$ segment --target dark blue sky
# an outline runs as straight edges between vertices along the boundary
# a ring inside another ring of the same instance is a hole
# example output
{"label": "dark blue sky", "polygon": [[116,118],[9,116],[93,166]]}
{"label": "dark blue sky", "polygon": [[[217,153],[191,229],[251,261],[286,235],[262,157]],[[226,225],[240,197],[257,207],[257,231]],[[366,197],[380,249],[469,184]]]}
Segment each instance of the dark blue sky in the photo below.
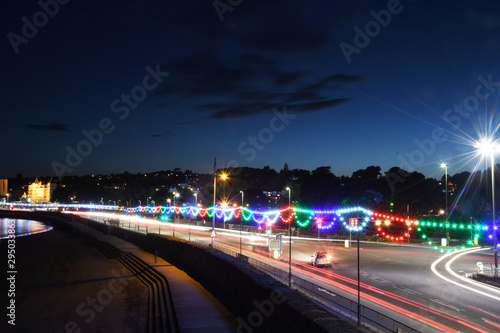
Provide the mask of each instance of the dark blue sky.
{"label": "dark blue sky", "polygon": [[471,142],[482,133],[494,132],[499,120],[497,113],[500,52],[500,5],[495,1],[375,1],[337,2],[320,0],[302,1],[251,0],[188,1],[10,1],[1,10],[2,41],[0,45],[2,159],[0,165],[0,178],[13,177],[20,171],[24,176],[72,175],[131,172],[148,172],[178,167],[199,172],[211,172],[215,155],[219,165],[282,168],[286,162],[290,168],[314,169],[320,166],[331,166],[335,175],[351,175],[353,171],[377,164],[384,171],[395,166],[424,173],[428,177],[441,177],[440,162],[448,162],[450,174],[472,169]]}

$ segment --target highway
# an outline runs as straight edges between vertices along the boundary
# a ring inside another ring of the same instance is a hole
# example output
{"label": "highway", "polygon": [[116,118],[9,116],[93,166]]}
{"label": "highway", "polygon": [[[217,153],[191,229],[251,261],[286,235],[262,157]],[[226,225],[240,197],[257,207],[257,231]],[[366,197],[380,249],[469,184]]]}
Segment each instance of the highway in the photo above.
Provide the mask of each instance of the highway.
{"label": "highway", "polygon": [[[486,268],[493,262],[493,250],[488,248],[470,248],[460,251],[443,254],[433,248],[425,246],[400,244],[396,246],[382,243],[362,243],[360,245],[360,292],[362,305],[388,316],[418,331],[425,332],[500,332],[500,289],[489,286],[483,286],[469,278],[462,277],[467,273],[474,273],[477,269],[476,262],[482,262]],[[351,247],[345,247],[344,241],[307,239],[292,237],[292,275],[314,283],[327,293],[343,296],[355,302],[357,301],[357,244],[354,240]],[[211,239],[211,222],[206,222],[204,226],[190,226],[183,224],[175,224],[108,213],[79,213],[79,215],[102,221],[111,217],[120,219],[120,226],[144,232],[154,233],[210,243]],[[279,260],[271,258],[262,249],[267,243],[267,235],[258,235],[242,232],[241,243],[242,254],[288,271],[288,236],[284,237],[282,255]],[[238,253],[240,249],[240,230],[216,229],[215,245],[224,247]],[[326,251],[332,255],[333,264],[331,268],[318,268],[310,265],[310,256],[317,251]]]}

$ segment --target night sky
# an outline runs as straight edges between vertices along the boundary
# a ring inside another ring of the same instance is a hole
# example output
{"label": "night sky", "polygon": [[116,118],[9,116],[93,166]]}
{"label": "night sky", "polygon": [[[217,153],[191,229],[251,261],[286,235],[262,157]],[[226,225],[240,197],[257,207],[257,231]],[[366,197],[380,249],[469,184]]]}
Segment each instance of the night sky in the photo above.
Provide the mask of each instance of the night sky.
{"label": "night sky", "polygon": [[483,134],[495,135],[499,120],[497,109],[500,80],[500,3],[496,1],[352,1],[298,0],[110,1],[30,1],[8,0],[0,9],[2,36],[0,47],[2,156],[0,166],[0,178],[14,177],[19,171],[24,176],[51,176],[148,172],[178,168],[204,173],[212,172],[215,155],[218,167],[238,166],[282,168],[286,162],[291,170],[297,168],[312,170],[320,166],[331,166],[333,174],[350,176],[352,172],[373,165],[380,166],[383,172],[395,166],[436,178],[444,174],[439,164],[446,161],[450,174],[473,169],[472,142]]}

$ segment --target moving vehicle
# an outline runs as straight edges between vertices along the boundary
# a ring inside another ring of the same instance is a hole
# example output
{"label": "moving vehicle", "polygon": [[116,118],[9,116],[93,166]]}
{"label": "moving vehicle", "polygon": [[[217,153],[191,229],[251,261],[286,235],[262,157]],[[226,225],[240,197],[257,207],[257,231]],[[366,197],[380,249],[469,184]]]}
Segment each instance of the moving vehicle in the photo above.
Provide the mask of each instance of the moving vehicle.
{"label": "moving vehicle", "polygon": [[324,266],[326,267],[330,267],[332,266],[331,259],[331,255],[326,252],[315,252],[311,257],[311,264],[318,267]]}

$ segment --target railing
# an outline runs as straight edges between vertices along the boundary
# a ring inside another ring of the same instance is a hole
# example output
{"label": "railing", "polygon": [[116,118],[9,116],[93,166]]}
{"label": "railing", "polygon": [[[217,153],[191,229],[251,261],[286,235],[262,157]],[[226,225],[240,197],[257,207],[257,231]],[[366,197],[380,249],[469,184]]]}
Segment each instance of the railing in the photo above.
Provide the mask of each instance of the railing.
{"label": "railing", "polygon": [[489,269],[485,269],[484,268],[483,273],[484,275],[487,271],[492,277],[499,277],[500,275],[500,270],[499,268],[494,266],[494,263],[490,263],[490,267]]}
{"label": "railing", "polygon": [[[357,311],[358,303],[335,293],[320,286],[297,276],[293,276],[293,288],[297,290],[342,316],[357,322]],[[416,333],[421,331],[412,328],[379,312],[365,306],[361,305],[361,325],[362,325],[376,332],[393,333],[391,332],[406,333]],[[289,283],[289,272],[278,267],[273,266],[252,257],[242,256],[242,258],[250,264],[271,276],[282,283],[288,285]],[[214,243],[214,248],[218,250],[234,257],[240,257],[239,252],[234,251]],[[194,240],[197,242],[206,246],[211,246],[209,242],[201,240]]]}
{"label": "railing", "polygon": [[[358,311],[358,303],[323,287],[301,278],[297,276],[293,276],[293,283],[292,287],[308,297],[328,308],[338,314],[357,323]],[[368,307],[361,305],[360,324],[376,332],[390,333],[394,332],[403,333],[418,333],[419,331]],[[288,286],[289,282],[289,272],[252,257],[240,255],[240,253],[218,244],[214,244],[213,248],[234,257],[244,260],[284,284]],[[207,241],[198,239],[192,239],[192,240],[205,246],[210,247],[212,243]],[[106,219],[92,217],[92,219],[107,223]],[[127,222],[122,222],[121,226],[127,229]],[[226,224],[227,229],[233,228]]]}

